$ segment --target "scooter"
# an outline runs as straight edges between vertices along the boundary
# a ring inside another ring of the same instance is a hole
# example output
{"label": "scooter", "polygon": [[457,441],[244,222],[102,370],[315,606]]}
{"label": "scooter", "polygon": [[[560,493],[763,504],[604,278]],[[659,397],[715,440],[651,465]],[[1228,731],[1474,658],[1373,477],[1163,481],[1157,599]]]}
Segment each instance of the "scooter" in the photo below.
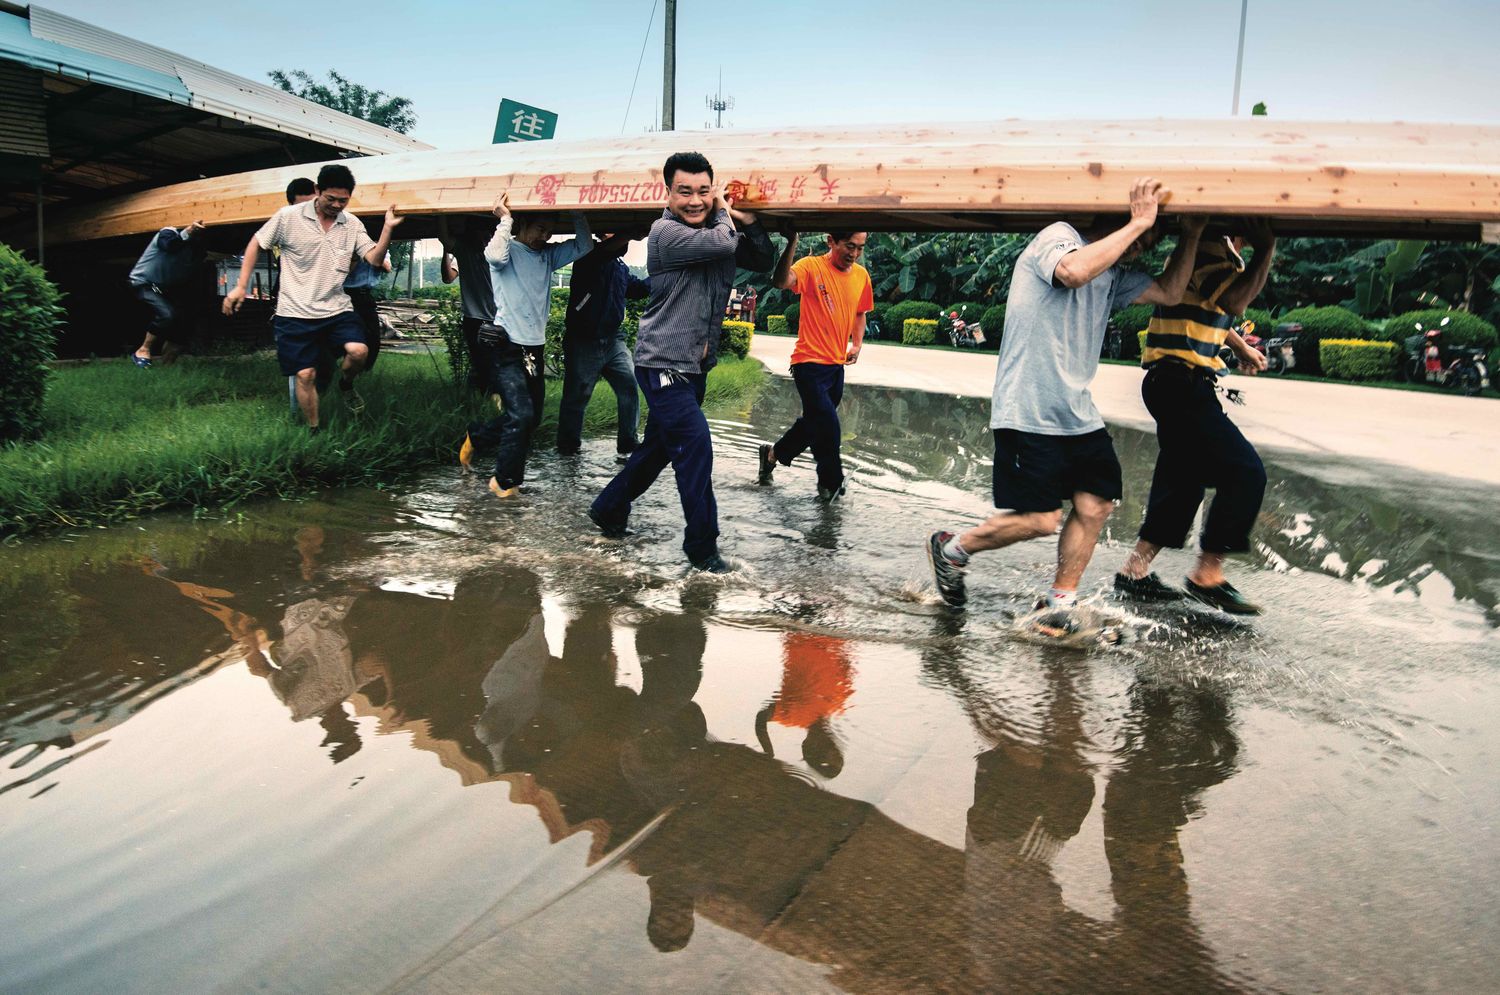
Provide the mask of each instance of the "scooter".
{"label": "scooter", "polygon": [[1267,358],[1267,373],[1284,375],[1296,366],[1295,346],[1298,335],[1303,331],[1303,325],[1295,322],[1279,323],[1271,336],[1264,340],[1262,350]]}

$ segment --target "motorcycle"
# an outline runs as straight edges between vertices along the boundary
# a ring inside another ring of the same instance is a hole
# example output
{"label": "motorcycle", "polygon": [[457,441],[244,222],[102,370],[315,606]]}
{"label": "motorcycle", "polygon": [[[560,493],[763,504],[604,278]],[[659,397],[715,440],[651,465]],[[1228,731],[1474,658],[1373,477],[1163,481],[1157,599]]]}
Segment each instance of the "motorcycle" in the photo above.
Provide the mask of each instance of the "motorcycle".
{"label": "motorcycle", "polygon": [[951,343],[955,348],[977,348],[986,340],[981,326],[978,322],[970,324],[965,321],[958,312],[954,311],[949,314],[949,335]]}
{"label": "motorcycle", "polygon": [[1264,340],[1262,351],[1267,357],[1267,373],[1284,375],[1296,366],[1295,346],[1297,339],[1304,327],[1299,323],[1288,322],[1277,324],[1272,335]]}
{"label": "motorcycle", "polygon": [[1460,346],[1444,349],[1441,339],[1442,330],[1451,320],[1444,317],[1437,327],[1424,329],[1419,321],[1414,325],[1419,334],[1408,337],[1405,344],[1409,357],[1405,371],[1408,379],[1415,383],[1427,383],[1460,391],[1466,396],[1475,396],[1491,385],[1485,349],[1473,346]]}

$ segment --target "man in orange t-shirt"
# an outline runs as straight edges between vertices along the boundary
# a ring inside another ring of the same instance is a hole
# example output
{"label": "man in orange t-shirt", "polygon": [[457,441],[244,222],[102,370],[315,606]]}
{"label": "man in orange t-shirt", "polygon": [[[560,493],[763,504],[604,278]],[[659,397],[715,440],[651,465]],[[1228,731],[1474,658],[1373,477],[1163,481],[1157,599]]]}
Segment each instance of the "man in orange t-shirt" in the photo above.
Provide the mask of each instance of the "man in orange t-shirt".
{"label": "man in orange t-shirt", "polygon": [[797,343],[791,357],[791,373],[803,405],[803,413],[776,444],[759,446],[759,484],[769,485],[777,463],[786,466],[810,447],[817,467],[818,501],[827,504],[841,497],[845,490],[840,451],[841,430],[837,412],[844,386],[844,365],[855,363],[861,350],[867,315],[874,308],[870,275],[858,262],[867,241],[865,232],[835,232],[827,235],[828,253],[793,261],[797,239],[795,230],[787,230],[788,244],[772,277],[774,285],[800,295],[801,309]]}

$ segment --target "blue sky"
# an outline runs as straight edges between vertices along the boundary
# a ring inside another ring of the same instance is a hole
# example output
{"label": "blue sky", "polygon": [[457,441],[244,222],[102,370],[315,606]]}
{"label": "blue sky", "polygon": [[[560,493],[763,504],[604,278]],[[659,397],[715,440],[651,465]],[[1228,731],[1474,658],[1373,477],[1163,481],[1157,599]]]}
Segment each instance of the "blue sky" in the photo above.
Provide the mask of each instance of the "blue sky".
{"label": "blue sky", "polygon": [[[745,128],[886,122],[1035,118],[1226,117],[1230,111],[1240,0],[1075,0],[798,3],[775,0],[679,0],[677,127],[700,128],[713,116],[703,105],[723,70],[724,91],[737,101],[725,124]],[[321,4],[280,0],[211,4],[194,0],[48,0],[42,5],[258,80],[270,69],[337,70],[357,82],[413,99],[419,120],[414,136],[445,149],[489,143],[500,97],[509,97],[559,112],[558,140],[638,133],[652,123],[661,95],[662,3],[646,33],[653,0],[578,0]],[[1362,0],[1250,0],[1241,109],[1261,100],[1280,118],[1500,122],[1500,0],[1439,0],[1390,4]],[[631,110],[625,108],[644,39],[647,45]]]}

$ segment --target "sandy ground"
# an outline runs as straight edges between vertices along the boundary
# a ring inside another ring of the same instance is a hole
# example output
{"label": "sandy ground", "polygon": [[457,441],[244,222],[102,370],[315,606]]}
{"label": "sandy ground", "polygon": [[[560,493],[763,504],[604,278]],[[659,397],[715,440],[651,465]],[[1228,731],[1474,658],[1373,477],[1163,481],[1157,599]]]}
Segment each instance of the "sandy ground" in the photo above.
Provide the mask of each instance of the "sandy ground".
{"label": "sandy ground", "polygon": [[[1500,404],[1492,391],[1476,399],[1453,395],[1237,375],[1231,378],[1232,385],[1243,389],[1248,403],[1231,409],[1231,417],[1256,447],[1359,461],[1377,461],[1419,471],[1493,484],[1500,483]],[[996,355],[868,343],[858,364],[847,370],[847,383],[907,388],[966,396],[988,397],[992,394]],[[1106,421],[1149,430],[1155,425],[1140,399],[1141,370],[1132,366],[1101,364],[1091,392]],[[785,376],[794,341],[791,337],[756,335],[750,352],[774,373]]]}

